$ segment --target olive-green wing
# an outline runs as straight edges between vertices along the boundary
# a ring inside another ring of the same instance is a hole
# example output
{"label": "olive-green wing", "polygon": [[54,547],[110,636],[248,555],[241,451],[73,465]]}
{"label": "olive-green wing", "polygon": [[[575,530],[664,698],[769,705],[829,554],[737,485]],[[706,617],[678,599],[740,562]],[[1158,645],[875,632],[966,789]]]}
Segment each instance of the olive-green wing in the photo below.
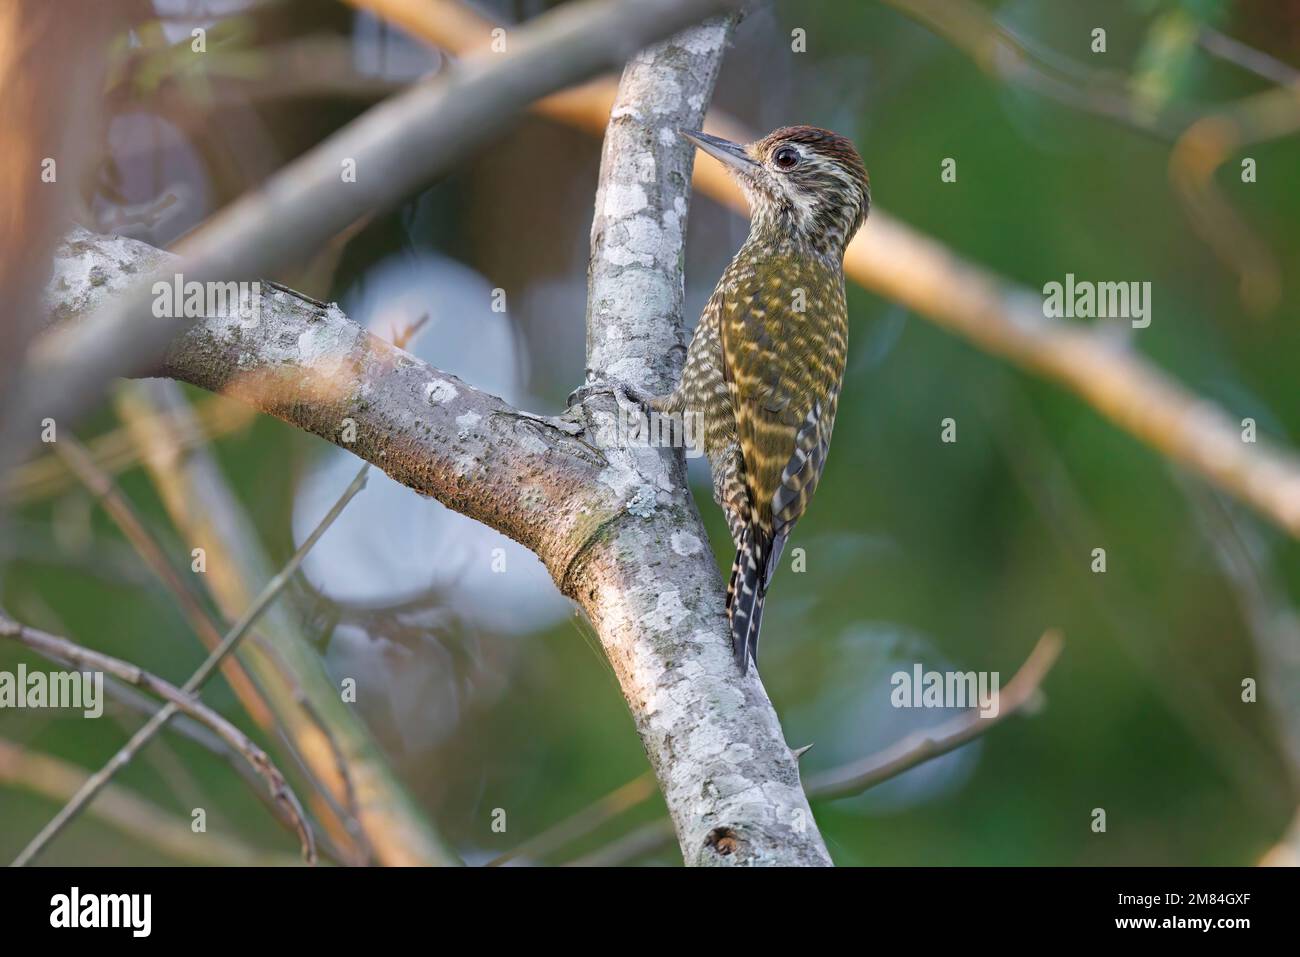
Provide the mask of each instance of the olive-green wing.
{"label": "olive-green wing", "polygon": [[732,395],[737,431],[755,520],[777,543],[770,553],[774,565],[785,537],[808,506],[825,466],[843,370],[845,342],[841,324],[818,322],[815,315],[793,311],[775,286],[760,300],[746,289],[724,304],[722,327],[724,370]]}

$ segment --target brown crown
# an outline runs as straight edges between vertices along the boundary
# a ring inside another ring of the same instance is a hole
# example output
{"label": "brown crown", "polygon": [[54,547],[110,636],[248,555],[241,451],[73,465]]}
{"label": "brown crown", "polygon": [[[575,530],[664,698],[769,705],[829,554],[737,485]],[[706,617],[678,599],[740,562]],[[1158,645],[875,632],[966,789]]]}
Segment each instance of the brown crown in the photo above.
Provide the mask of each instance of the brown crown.
{"label": "brown crown", "polygon": [[834,161],[860,179],[864,186],[869,184],[869,177],[862,159],[852,142],[845,137],[832,131],[810,126],[790,126],[776,129],[761,140],[758,145],[764,154],[782,143],[795,143],[807,145],[820,154]]}

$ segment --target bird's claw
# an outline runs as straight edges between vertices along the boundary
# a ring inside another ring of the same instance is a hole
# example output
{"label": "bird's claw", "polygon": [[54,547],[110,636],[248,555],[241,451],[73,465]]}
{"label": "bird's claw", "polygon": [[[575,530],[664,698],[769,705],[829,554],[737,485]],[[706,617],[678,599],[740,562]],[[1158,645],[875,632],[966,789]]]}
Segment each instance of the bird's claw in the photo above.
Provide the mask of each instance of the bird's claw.
{"label": "bird's claw", "polygon": [[629,406],[641,412],[649,400],[639,389],[618,379],[602,379],[585,383],[572,391],[568,397],[566,407],[572,409],[575,405],[584,403],[593,396],[604,393],[612,394],[621,408]]}

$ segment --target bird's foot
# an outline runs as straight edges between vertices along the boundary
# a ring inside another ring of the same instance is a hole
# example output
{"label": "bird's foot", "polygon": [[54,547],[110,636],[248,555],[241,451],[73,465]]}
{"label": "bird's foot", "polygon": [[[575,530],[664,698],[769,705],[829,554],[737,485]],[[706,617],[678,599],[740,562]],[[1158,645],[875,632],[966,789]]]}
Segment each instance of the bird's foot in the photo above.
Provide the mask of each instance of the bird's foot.
{"label": "bird's foot", "polygon": [[587,382],[572,391],[568,397],[566,405],[570,409],[577,405],[584,403],[593,396],[601,394],[612,394],[621,408],[633,408],[638,413],[646,411],[651,397],[636,387],[622,380],[610,378]]}

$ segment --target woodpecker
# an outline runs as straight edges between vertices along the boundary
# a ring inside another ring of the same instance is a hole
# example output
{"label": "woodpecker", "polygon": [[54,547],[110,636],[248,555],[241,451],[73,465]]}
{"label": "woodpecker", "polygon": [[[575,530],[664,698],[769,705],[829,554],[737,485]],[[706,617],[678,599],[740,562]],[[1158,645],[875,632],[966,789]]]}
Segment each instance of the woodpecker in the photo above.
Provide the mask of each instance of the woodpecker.
{"label": "woodpecker", "polygon": [[702,427],[704,449],[711,466],[715,500],[724,510],[736,549],[726,601],[734,655],[743,675],[756,654],[765,595],[789,535],[809,504],[825,466],[846,361],[847,319],[843,271],[844,250],[869,213],[870,193],[868,174],[853,143],[834,132],[807,126],[781,127],[753,144],[741,145],[697,131],[681,131],[697,148],[725,165],[749,201],[751,216],[750,234],[722,275],[694,333],[681,380],[672,393],[645,401],[660,414],[694,415]]}

